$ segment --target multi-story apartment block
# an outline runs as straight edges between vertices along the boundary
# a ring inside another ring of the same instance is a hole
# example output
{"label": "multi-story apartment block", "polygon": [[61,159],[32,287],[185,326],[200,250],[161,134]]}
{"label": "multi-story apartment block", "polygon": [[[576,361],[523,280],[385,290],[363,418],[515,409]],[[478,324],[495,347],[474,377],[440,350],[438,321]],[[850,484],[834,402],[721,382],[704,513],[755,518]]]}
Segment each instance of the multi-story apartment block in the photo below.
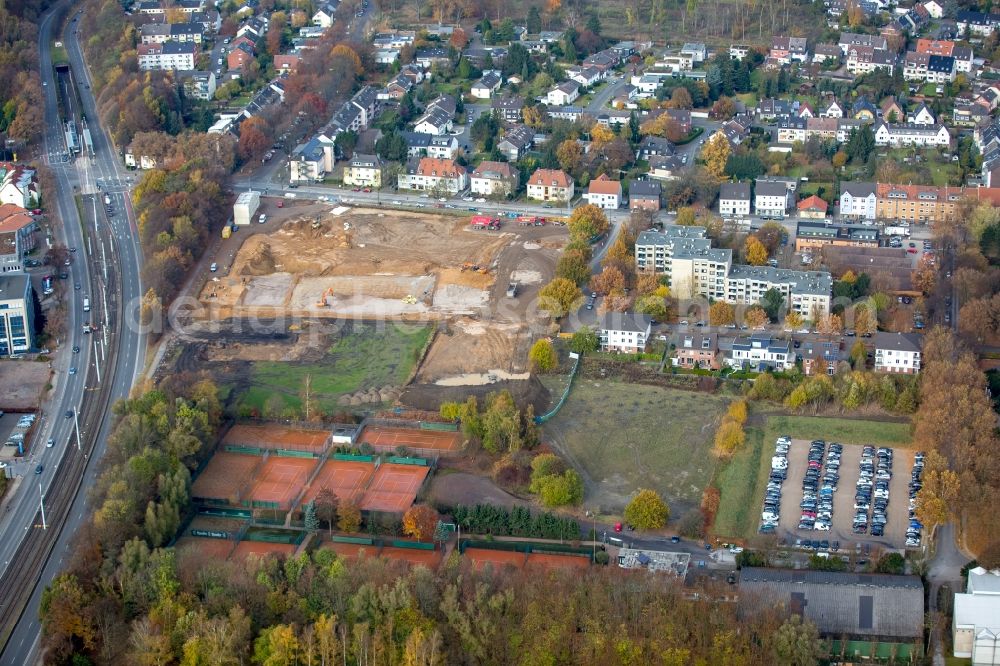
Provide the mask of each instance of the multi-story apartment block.
{"label": "multi-story apartment block", "polygon": [[719,212],[722,217],[745,217],[750,215],[751,205],[751,188],[749,183],[723,183],[720,188],[719,203]]}
{"label": "multi-story apartment block", "polygon": [[874,130],[875,141],[876,145],[883,146],[887,145],[892,146],[908,145],[929,147],[938,146],[946,147],[950,145],[950,135],[947,128],[939,123],[930,125],[911,123],[902,123],[890,124],[880,120],[876,122]]}
{"label": "multi-story apartment block", "polygon": [[137,54],[139,69],[143,71],[168,70],[187,71],[195,69],[195,63],[197,47],[192,43],[166,42],[162,43],[151,43],[138,45]]}
{"label": "multi-story apartment block", "polygon": [[638,236],[635,245],[635,257],[638,270],[662,273],[666,271],[666,259],[673,254],[674,248],[683,243],[698,241],[701,248],[707,249],[711,247],[711,241],[706,238],[706,228],[698,226],[664,225],[662,230],[649,230],[641,232]]}
{"label": "multi-story apartment block", "polygon": [[351,186],[379,188],[382,184],[383,161],[376,155],[355,153],[344,169],[343,181],[345,185]]}
{"label": "multi-story apartment block", "polygon": [[735,265],[731,269],[726,280],[726,301],[732,303],[754,304],[760,302],[766,292],[775,288],[784,295],[786,307],[798,313],[808,320],[815,320],[830,313],[831,297],[833,282],[830,273],[823,271],[799,271],[760,266]]}
{"label": "multi-story apartment block", "polygon": [[876,372],[915,374],[919,372],[921,364],[921,352],[920,337],[911,334],[884,332],[878,332],[874,338],[875,356],[875,363],[874,368]]}

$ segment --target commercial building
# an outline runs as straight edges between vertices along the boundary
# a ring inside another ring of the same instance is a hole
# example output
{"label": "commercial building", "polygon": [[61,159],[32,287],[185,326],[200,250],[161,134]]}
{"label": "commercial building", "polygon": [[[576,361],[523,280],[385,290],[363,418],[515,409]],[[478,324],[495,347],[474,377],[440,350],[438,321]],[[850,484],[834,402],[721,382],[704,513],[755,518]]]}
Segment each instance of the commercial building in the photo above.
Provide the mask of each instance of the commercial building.
{"label": "commercial building", "polygon": [[953,653],[955,657],[971,659],[973,666],[993,666],[1000,665],[1000,570],[990,571],[980,567],[969,570],[966,593],[955,593],[953,621]]}
{"label": "commercial building", "polygon": [[260,204],[260,193],[252,190],[239,194],[233,208],[234,224],[242,226],[249,225]]}
{"label": "commercial building", "polygon": [[912,334],[885,332],[878,332],[875,336],[874,342],[875,354],[875,371],[899,374],[916,374],[920,371],[921,363],[921,352],[920,337]]}
{"label": "commercial building", "polygon": [[799,615],[815,624],[821,637],[832,640],[831,656],[842,662],[895,659],[897,663],[922,658],[921,646],[924,627],[924,607],[923,586],[918,576],[904,576],[758,568],[742,568],[739,585],[739,613],[749,615],[774,607]]}
{"label": "commercial building", "polygon": [[633,549],[629,548],[621,548],[618,552],[618,566],[627,569],[645,569],[652,572],[663,572],[672,574],[683,580],[686,575],[690,560],[690,553]]}
{"label": "commercial building", "polygon": [[0,274],[0,357],[28,351],[33,347],[34,305],[30,276],[24,273]]}
{"label": "commercial building", "polygon": [[859,247],[878,247],[880,234],[877,228],[871,225],[853,225],[847,224],[839,225],[818,221],[800,221],[797,226],[795,245],[796,253],[828,245]]}

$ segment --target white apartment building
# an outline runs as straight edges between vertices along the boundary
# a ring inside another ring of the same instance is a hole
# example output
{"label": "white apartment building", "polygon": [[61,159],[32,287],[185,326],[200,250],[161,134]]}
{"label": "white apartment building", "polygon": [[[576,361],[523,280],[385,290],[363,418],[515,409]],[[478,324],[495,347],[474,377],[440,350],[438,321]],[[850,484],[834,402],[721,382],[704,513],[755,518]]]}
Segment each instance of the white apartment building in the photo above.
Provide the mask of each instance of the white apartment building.
{"label": "white apartment building", "polygon": [[783,219],[787,213],[789,202],[789,191],[785,184],[780,182],[770,182],[758,180],[755,186],[754,199],[755,214],[766,217]]}
{"label": "white apartment building", "polygon": [[195,69],[195,63],[197,48],[194,43],[165,42],[163,43],[140,44],[137,48],[138,67],[144,71],[169,70],[186,71]]}
{"label": "white apartment building", "polygon": [[599,320],[599,338],[602,351],[610,351],[628,353],[636,353],[644,351],[650,336],[652,319],[647,315],[631,313],[608,312]]}
{"label": "white apartment building", "polygon": [[725,355],[725,363],[732,368],[741,369],[762,370],[766,367],[777,370],[786,370],[795,366],[795,355],[788,340],[773,338],[766,334],[752,334],[735,338],[729,351]]}
{"label": "white apartment building", "polygon": [[921,364],[921,355],[920,338],[909,334],[885,332],[878,332],[875,337],[874,343],[875,351],[875,371],[892,373],[915,374],[919,372]]}
{"label": "white apartment building", "polygon": [[719,211],[721,216],[726,217],[745,217],[750,215],[751,209],[751,189],[749,183],[725,183],[721,185],[719,199]]}
{"label": "white apartment building", "polygon": [[940,124],[929,125],[912,123],[905,123],[889,124],[880,120],[876,122],[874,135],[876,146],[893,146],[908,145],[929,147],[940,146],[946,147],[950,145],[950,135],[947,128]]}
{"label": "white apartment building", "polygon": [[747,305],[759,303],[769,289],[776,289],[784,296],[786,309],[795,311],[807,320],[815,320],[830,313],[833,281],[830,273],[823,271],[799,271],[761,266],[733,265],[726,279],[726,293],[725,300],[730,303]]}
{"label": "white apartment building", "polygon": [[732,266],[732,251],[728,249],[718,249],[695,247],[701,243],[679,246],[665,261],[665,272],[669,277],[670,288],[673,295],[681,299],[692,299],[698,296],[715,300],[724,300],[726,296],[727,276]]}
{"label": "white apartment building", "polygon": [[473,172],[470,179],[470,189],[473,194],[484,196],[508,196],[517,190],[518,173],[508,162],[484,161]]}
{"label": "white apartment building", "polygon": [[376,155],[356,153],[344,168],[343,183],[348,186],[379,188],[382,184],[382,176],[383,164],[381,159]]}
{"label": "white apartment building", "polygon": [[706,238],[706,228],[697,226],[665,225],[662,230],[649,230],[641,232],[636,239],[635,248],[635,254],[637,269],[641,271],[651,271],[662,273],[666,271],[666,261],[668,257],[672,256],[675,248],[683,244],[691,244],[700,248],[707,249],[711,247],[711,241]]}
{"label": "white apartment building", "polygon": [[845,217],[869,220],[874,220],[876,216],[877,205],[876,184],[872,182],[843,182],[842,187],[842,193],[840,199],[840,214]]}
{"label": "white apartment building", "polygon": [[588,203],[607,210],[613,210],[619,208],[621,202],[622,190],[620,181],[611,180],[605,173],[591,181],[585,194],[584,197]]}

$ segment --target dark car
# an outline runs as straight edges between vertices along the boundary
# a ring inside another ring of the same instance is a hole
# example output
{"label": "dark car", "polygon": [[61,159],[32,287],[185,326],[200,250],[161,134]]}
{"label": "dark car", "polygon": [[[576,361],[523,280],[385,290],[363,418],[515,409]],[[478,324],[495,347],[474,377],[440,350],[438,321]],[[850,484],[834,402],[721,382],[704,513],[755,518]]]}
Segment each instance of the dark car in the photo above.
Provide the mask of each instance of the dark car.
{"label": "dark car", "polygon": [[41,474],[44,468],[42,464],[38,464],[40,465],[37,465],[34,472],[36,475]]}
{"label": "dark car", "polygon": [[80,347],[78,346],[73,346],[72,351],[75,353],[79,353],[80,349]]}
{"label": "dark car", "polygon": [[68,410],[65,412],[65,416],[67,419],[72,418],[73,418],[74,414],[73,410]]}

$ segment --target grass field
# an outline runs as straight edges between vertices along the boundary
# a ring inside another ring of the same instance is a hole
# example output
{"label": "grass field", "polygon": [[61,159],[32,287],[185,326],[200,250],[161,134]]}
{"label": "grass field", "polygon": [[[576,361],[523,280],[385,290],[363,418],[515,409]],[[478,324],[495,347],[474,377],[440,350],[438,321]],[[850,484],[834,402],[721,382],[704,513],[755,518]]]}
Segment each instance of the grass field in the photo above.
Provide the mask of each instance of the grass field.
{"label": "grass field", "polygon": [[317,362],[308,363],[267,361],[254,363],[251,372],[250,385],[238,399],[239,409],[254,409],[264,414],[266,403],[274,396],[280,397],[285,408],[301,409],[306,377],[311,377],[311,399],[315,407],[332,414],[338,407],[337,401],[341,396],[361,390],[403,385],[409,377],[432,332],[432,328],[408,326],[404,328],[389,325],[379,330],[371,326],[358,326],[347,332],[332,345],[325,356]]}
{"label": "grass field", "polygon": [[[649,488],[659,491],[668,501],[689,505],[698,503],[704,488],[711,478],[715,464],[710,449],[718,419],[729,403],[727,399],[705,394],[634,384],[583,380],[575,384],[564,407],[544,428],[544,435],[563,451],[589,480],[585,502],[592,506],[621,508],[636,489]],[[672,512],[675,517],[681,515],[676,506]]]}
{"label": "grass field", "polygon": [[720,506],[714,526],[715,535],[726,537],[748,539],[756,533],[758,515],[770,469],[770,457],[776,437],[787,435],[797,439],[823,439],[848,444],[868,444],[904,447],[910,444],[910,425],[906,423],[883,422],[844,418],[778,415],[766,417],[766,428],[748,428],[746,446],[729,461],[719,466],[712,480],[713,485],[721,491]]}

